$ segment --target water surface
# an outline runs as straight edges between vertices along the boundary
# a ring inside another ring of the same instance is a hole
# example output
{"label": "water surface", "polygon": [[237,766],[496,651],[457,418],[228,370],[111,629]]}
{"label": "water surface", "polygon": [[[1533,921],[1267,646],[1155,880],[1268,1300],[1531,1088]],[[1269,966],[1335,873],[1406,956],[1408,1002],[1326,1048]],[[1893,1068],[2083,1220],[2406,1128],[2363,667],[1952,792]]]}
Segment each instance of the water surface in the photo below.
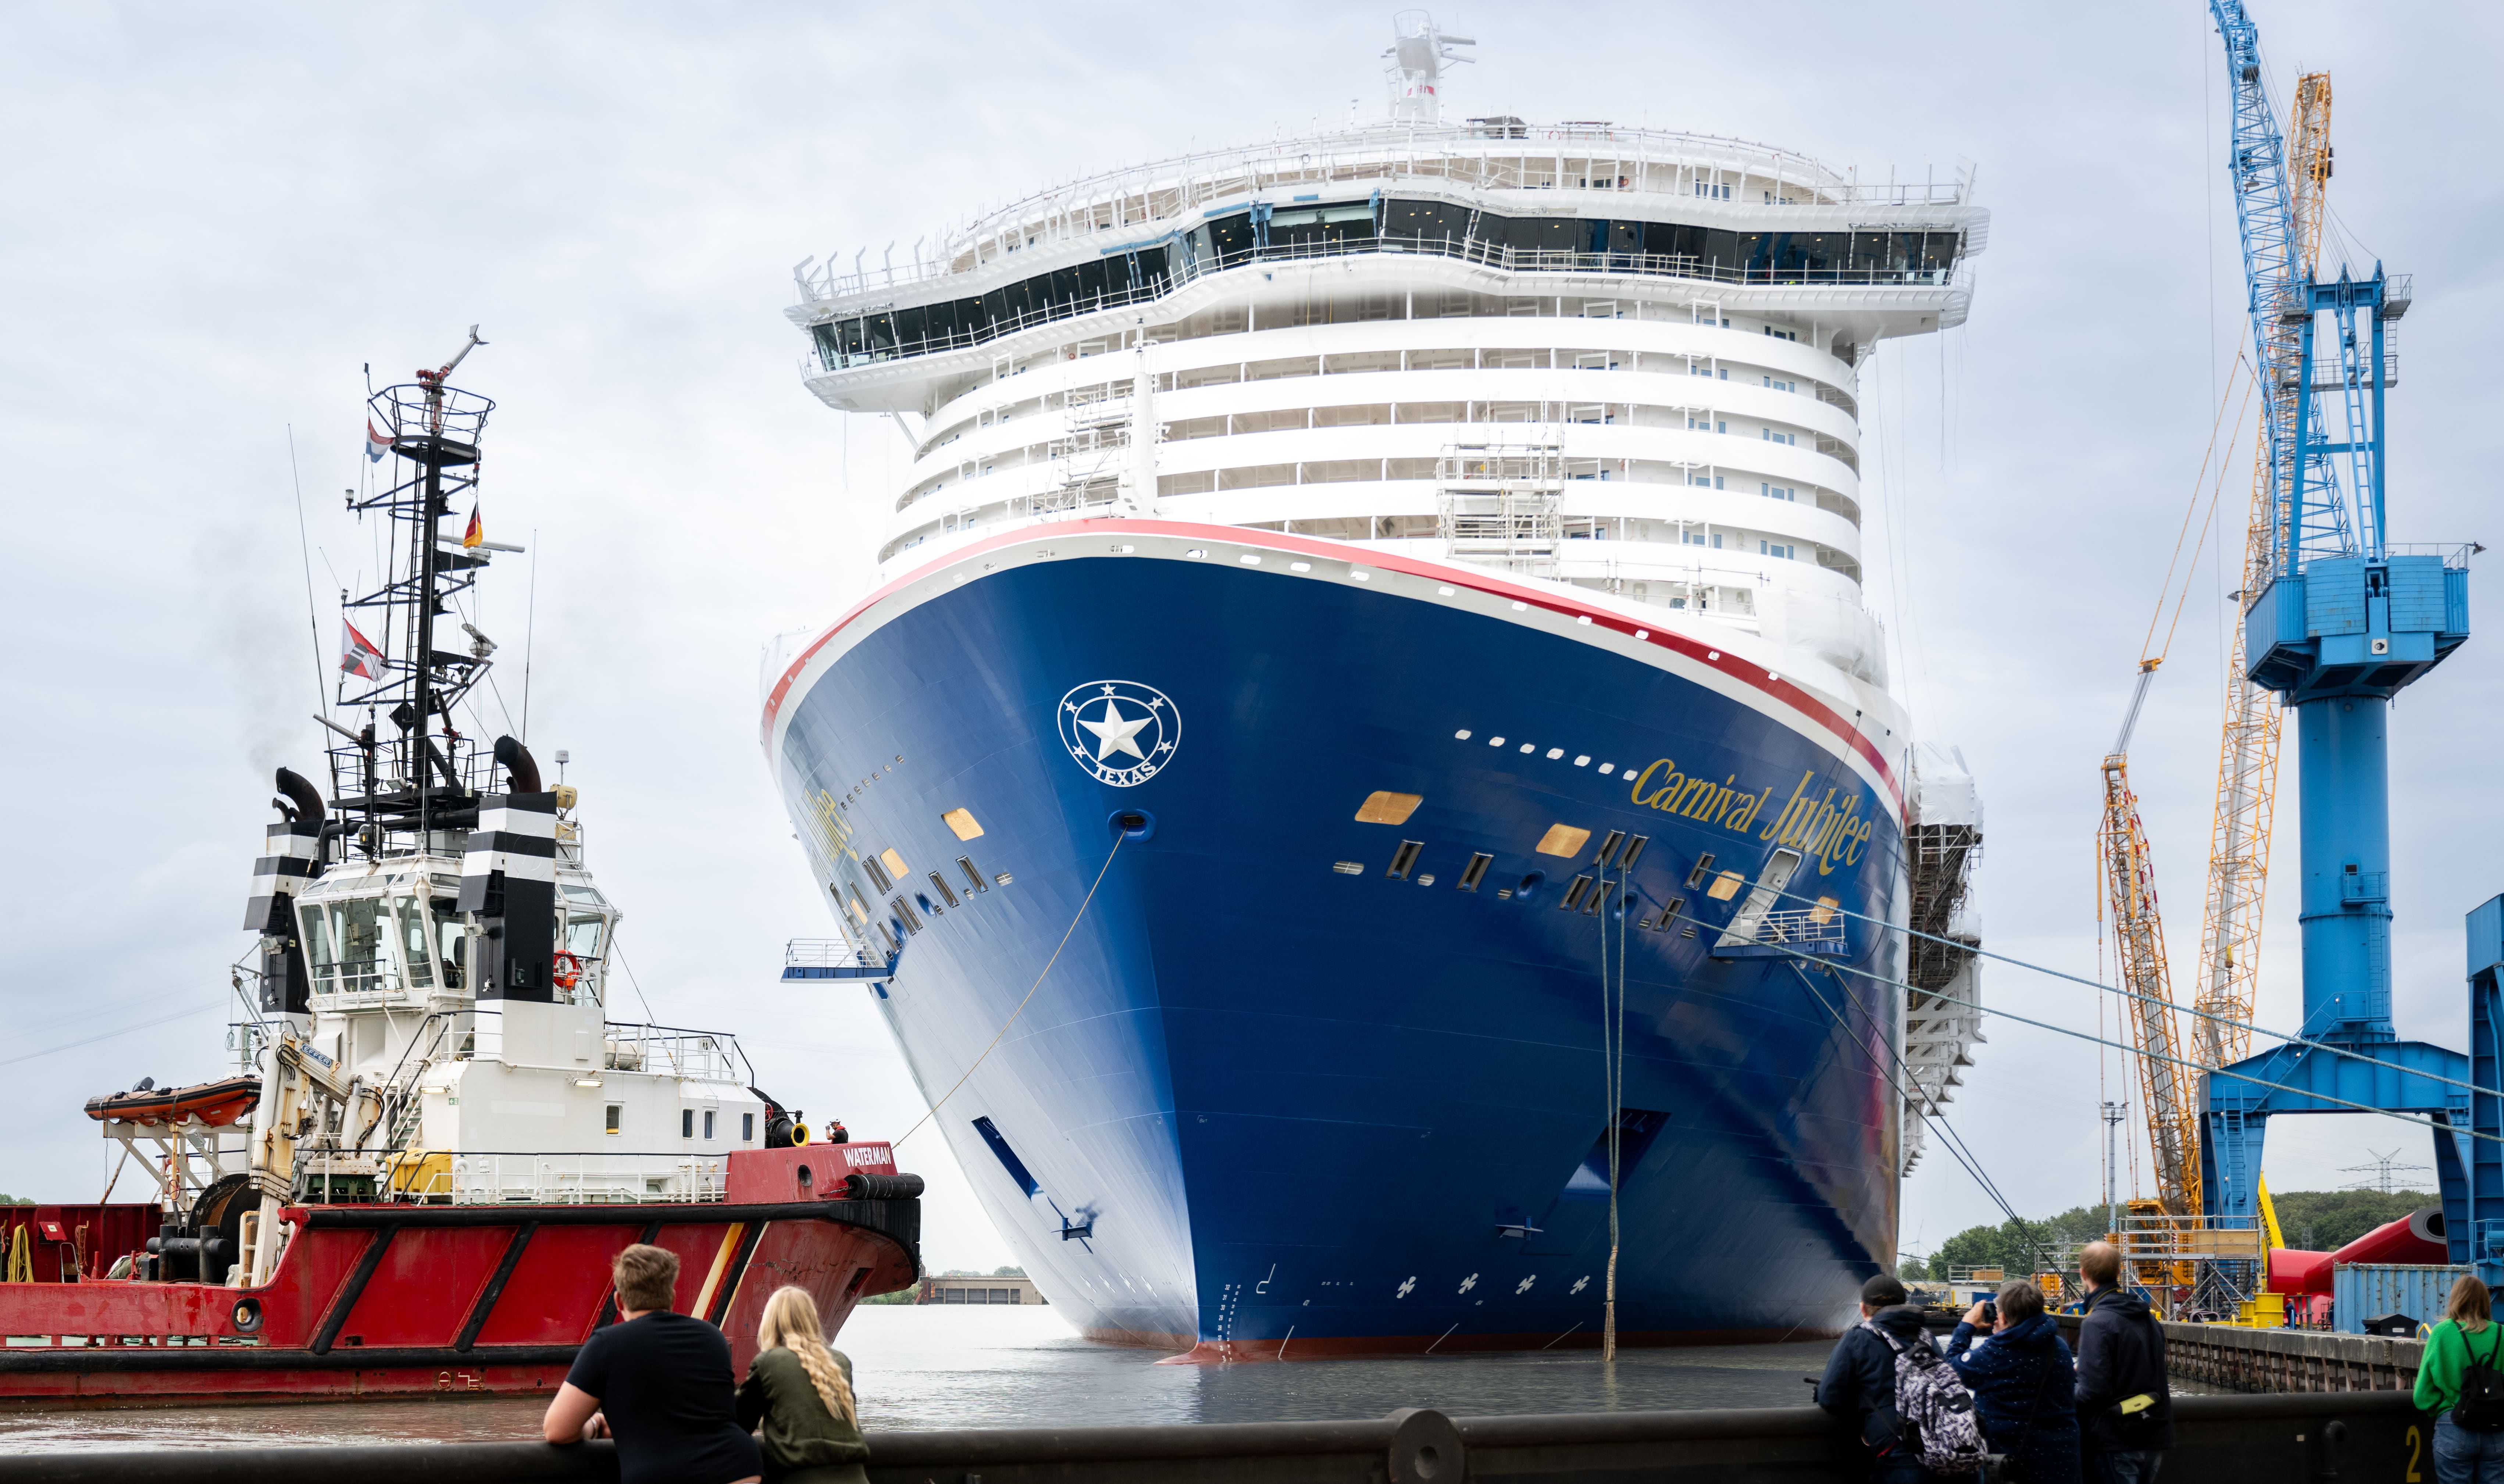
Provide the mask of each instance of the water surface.
{"label": "water surface", "polygon": [[[1609,1368],[1591,1351],[1243,1363],[1216,1366],[1156,1364],[1165,1352],[1100,1345],[1083,1340],[1048,1306],[868,1306],[855,1310],[836,1343],[853,1360],[863,1422],[870,1431],[1368,1418],[1404,1406],[1431,1406],[1457,1415],[1798,1405],[1809,1398],[1801,1378],[1822,1371],[1831,1342],[1628,1350]],[[543,1398],[429,1398],[406,1400],[0,1413],[0,1452],[193,1446],[509,1440],[536,1437]]]}

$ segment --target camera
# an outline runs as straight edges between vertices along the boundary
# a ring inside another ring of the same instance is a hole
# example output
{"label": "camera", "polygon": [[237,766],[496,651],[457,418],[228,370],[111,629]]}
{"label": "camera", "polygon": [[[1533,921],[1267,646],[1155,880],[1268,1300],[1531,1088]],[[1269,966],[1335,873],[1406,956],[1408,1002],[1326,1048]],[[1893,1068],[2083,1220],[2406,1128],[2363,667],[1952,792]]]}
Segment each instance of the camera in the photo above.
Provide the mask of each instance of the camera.
{"label": "camera", "polygon": [[1998,1317],[1998,1312],[1996,1300],[1983,1300],[1981,1307],[1982,1323],[1987,1326],[1996,1325]]}

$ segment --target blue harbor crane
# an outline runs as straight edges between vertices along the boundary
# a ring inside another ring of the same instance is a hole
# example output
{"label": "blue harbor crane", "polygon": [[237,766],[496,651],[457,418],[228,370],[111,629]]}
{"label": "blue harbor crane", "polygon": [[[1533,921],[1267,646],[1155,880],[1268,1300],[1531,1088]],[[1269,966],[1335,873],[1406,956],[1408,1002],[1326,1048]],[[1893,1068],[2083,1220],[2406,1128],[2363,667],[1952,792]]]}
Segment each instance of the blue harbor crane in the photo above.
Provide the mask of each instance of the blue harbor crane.
{"label": "blue harbor crane", "polygon": [[2466,554],[2394,545],[2386,539],[2385,398],[2391,375],[2387,329],[2410,306],[2410,280],[2382,271],[2360,281],[2346,267],[2325,283],[2302,254],[2286,148],[2263,78],[2257,31],[2240,0],[2208,0],[2225,51],[2234,112],[2228,166],[2235,190],[2256,368],[2262,384],[2269,555],[2262,580],[2243,593],[2246,675],[2295,713],[2299,764],[2303,1039],[2210,1072],[2200,1150],[2206,1215],[2227,1225],[2253,1225],[2260,1214],[2257,1187],[2268,1121],[2275,1116],[2379,1109],[2431,1120],[2452,1259],[2504,1278],[2504,1165],[2495,1155],[2504,1110],[2471,1087],[2496,1087],[2497,963],[2504,958],[2504,897],[2471,914],[2472,1041],[2490,1053],[2477,1059],[2432,1044],[2400,1040],[2393,1026],[2387,741],[2391,700],[2467,638]]}

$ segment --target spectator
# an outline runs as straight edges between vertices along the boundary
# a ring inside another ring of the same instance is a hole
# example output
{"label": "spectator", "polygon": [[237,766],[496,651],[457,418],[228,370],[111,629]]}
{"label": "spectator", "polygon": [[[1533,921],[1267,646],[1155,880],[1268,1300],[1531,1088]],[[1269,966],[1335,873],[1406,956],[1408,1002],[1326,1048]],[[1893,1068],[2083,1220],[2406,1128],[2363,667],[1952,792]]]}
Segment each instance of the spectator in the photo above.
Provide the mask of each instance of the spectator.
{"label": "spectator", "polygon": [[2504,1484],[2504,1432],[2464,1427],[2455,1409],[2462,1400],[2464,1375],[2474,1363],[2504,1371],[2504,1329],[2492,1323],[2490,1291],[2479,1278],[2464,1273],[2452,1288],[2445,1317],[2429,1333],[2415,1387],[2415,1401],[2420,1410],[2439,1413],[2432,1442],[2437,1484]]}
{"label": "spectator", "polygon": [[737,1420],[730,1345],[719,1329],[702,1320],[670,1311],[680,1263],[675,1253],[637,1243],[621,1250],[611,1264],[620,1322],[592,1332],[543,1418],[543,1435],[551,1443],[571,1443],[612,1434],[617,1442],[620,1484],[761,1484],[762,1465],[756,1444]]}
{"label": "spectator", "polygon": [[1992,1331],[1976,1342],[1977,1328],[1985,1323],[1985,1305],[1977,1301],[1951,1334],[1945,1354],[1971,1393],[1991,1451],[2012,1459],[2015,1477],[2032,1484],[2080,1484],[2080,1436],[2074,1405],[2075,1366],[2056,1322],[2043,1312],[2042,1295],[2033,1283],[2019,1278],[2000,1287]]}
{"label": "spectator", "polygon": [[2080,1272],[2089,1287],[2077,1352],[2075,1399],[2089,1484],[2150,1484],[2174,1438],[2165,1359],[2166,1337],[2143,1295],[2121,1286],[2123,1264],[2119,1250],[2107,1242],[2090,1243],[2080,1254]]}
{"label": "spectator", "polygon": [[1898,1346],[1931,1348],[1919,1309],[1907,1305],[1904,1286],[1895,1277],[1883,1273],[1868,1280],[1861,1289],[1860,1311],[1863,1323],[1847,1331],[1837,1344],[1814,1396],[1819,1406],[1856,1427],[1868,1453],[1868,1479],[1874,1484],[1915,1484],[1930,1477],[1922,1466],[1918,1442],[1901,1435],[1895,1388],[1896,1350],[1877,1330],[1884,1330]]}
{"label": "spectator", "polygon": [[815,1302],[804,1289],[786,1285],[768,1297],[758,1333],[758,1353],[737,1396],[738,1420],[744,1429],[762,1425],[761,1443],[769,1484],[868,1484],[862,1463],[869,1453],[859,1431],[850,1359],[826,1346]]}

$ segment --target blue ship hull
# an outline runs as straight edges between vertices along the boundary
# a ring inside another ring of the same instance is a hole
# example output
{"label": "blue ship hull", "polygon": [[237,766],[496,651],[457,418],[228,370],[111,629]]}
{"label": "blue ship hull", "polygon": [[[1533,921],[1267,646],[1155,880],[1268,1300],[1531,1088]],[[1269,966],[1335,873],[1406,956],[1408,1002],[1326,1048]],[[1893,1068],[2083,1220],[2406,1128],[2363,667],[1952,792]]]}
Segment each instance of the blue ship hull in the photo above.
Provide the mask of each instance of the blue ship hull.
{"label": "blue ship hull", "polygon": [[[1595,1343],[1609,1267],[1603,954],[1624,990],[1617,1326],[1625,1343],[1707,1342],[1826,1333],[1849,1321],[1859,1283],[1895,1260],[1900,996],[1867,979],[1807,971],[1789,953],[1716,948],[1747,890],[1710,889],[1725,871],[1752,881],[1786,841],[1806,855],[1784,907],[1822,897],[1877,921],[1901,922],[1900,742],[1734,654],[1484,572],[1238,528],[1105,520],[1022,531],[900,580],[853,610],[794,666],[769,702],[765,742],[831,908],[879,954],[902,949],[877,995],[949,1144],[1026,1269],[1087,1334],[1235,1359]],[[1619,898],[1564,905],[1614,832],[1648,840]],[[1900,935],[1850,917],[1834,960],[1894,977]],[[1355,818],[1376,794],[1419,796],[1402,823]]]}

